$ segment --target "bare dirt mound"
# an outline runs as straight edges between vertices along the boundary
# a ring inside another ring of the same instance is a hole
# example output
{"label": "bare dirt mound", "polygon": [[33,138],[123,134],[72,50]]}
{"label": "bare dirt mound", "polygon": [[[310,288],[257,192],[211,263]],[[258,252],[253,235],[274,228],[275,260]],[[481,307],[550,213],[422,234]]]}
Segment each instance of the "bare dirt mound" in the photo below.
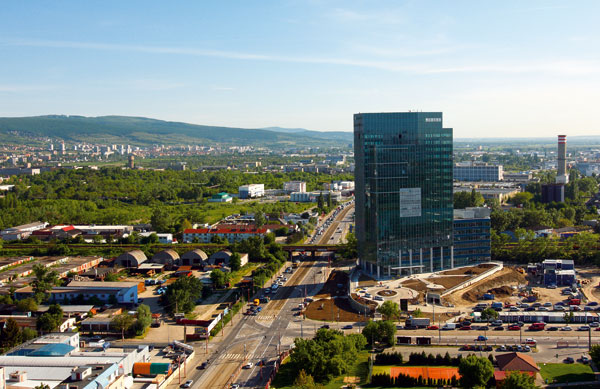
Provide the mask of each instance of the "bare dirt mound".
{"label": "bare dirt mound", "polygon": [[446,296],[449,301],[461,306],[470,305],[478,300],[482,295],[490,290],[498,289],[498,297],[506,297],[512,295],[512,288],[510,287],[520,284],[527,284],[526,279],[524,275],[509,267],[505,267],[501,271],[466,288],[466,290],[461,290]]}
{"label": "bare dirt mound", "polygon": [[427,281],[439,285],[443,286],[446,290],[451,288],[473,277],[467,275],[462,276],[458,276],[438,277],[433,277],[427,278]]}
{"label": "bare dirt mound", "polygon": [[408,288],[412,289],[418,292],[424,292],[428,289],[427,288],[426,284],[420,280],[416,279],[412,279],[414,280],[409,280],[401,283],[402,286]]}

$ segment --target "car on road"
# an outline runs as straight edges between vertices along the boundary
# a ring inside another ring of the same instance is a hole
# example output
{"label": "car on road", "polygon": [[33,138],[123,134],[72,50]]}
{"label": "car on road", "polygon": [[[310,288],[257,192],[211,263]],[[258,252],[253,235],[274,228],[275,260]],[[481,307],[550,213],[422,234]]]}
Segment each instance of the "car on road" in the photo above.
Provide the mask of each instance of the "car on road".
{"label": "car on road", "polygon": [[549,289],[556,289],[557,287],[557,285],[553,284],[551,284],[546,287]]}
{"label": "car on road", "polygon": [[591,327],[600,327],[600,323],[596,322],[593,322],[588,325]]}
{"label": "car on road", "polygon": [[591,362],[590,358],[584,355],[580,358],[581,363],[582,363],[586,364]]}
{"label": "car on road", "polygon": [[535,339],[531,338],[526,338],[526,339],[524,343],[528,345],[536,345],[537,343],[537,341]]}
{"label": "car on road", "polygon": [[558,327],[554,326],[550,327],[549,328],[548,326],[547,331],[558,331],[559,329]]}
{"label": "car on road", "polygon": [[588,331],[590,330],[590,326],[584,325],[585,326],[581,326],[577,328],[577,331]]}
{"label": "car on road", "polygon": [[429,330],[439,330],[439,326],[433,325],[428,326],[426,329]]}
{"label": "car on road", "polygon": [[254,366],[252,362],[250,362],[246,363],[243,367],[245,369],[250,369]]}
{"label": "car on road", "polygon": [[494,320],[493,322],[492,320],[491,326],[502,326],[503,323],[502,320]]}
{"label": "car on road", "polygon": [[572,331],[572,328],[569,326],[563,326],[565,327],[561,327],[560,330],[561,331]]}
{"label": "car on road", "polygon": [[472,329],[471,326],[463,326],[458,329],[462,330],[470,330]]}
{"label": "car on road", "polygon": [[327,324],[322,325],[320,328],[323,329],[328,329],[331,327]]}
{"label": "car on road", "polygon": [[341,328],[344,330],[348,330],[353,329],[353,326],[351,325],[346,325]]}
{"label": "car on road", "polygon": [[384,301],[383,297],[379,296],[375,296],[373,299],[377,301]]}
{"label": "car on road", "polygon": [[593,301],[591,302],[590,302],[586,305],[591,306],[597,306],[599,305],[598,302]]}
{"label": "car on road", "polygon": [[552,307],[552,303],[551,302],[547,302],[542,305],[545,307]]}
{"label": "car on road", "polygon": [[574,359],[572,357],[568,357],[564,359],[563,362],[564,363],[574,363]]}
{"label": "car on road", "polygon": [[523,352],[529,352],[531,351],[531,347],[527,345],[526,345],[524,346],[523,347]]}
{"label": "car on road", "polygon": [[487,341],[487,337],[480,335],[474,340],[477,341]]}
{"label": "car on road", "polygon": [[560,305],[556,305],[553,307],[554,311],[565,311],[565,310],[564,306]]}
{"label": "car on road", "polygon": [[260,306],[259,305],[256,309],[257,312],[261,312],[263,308]]}
{"label": "car on road", "polygon": [[485,325],[484,326],[480,326],[479,329],[479,330],[484,331],[488,331],[489,329],[489,327]]}
{"label": "car on road", "polygon": [[508,326],[508,330],[512,331],[516,331],[520,330],[521,327],[520,326],[516,324],[513,324]]}
{"label": "car on road", "polygon": [[187,381],[179,387],[184,388],[190,388],[192,385],[194,381],[192,380],[187,380]]}
{"label": "car on road", "polygon": [[208,362],[203,362],[201,365],[197,366],[198,371],[199,370],[202,370],[206,368],[208,366]]}
{"label": "car on road", "polygon": [[500,331],[504,330],[504,327],[502,326],[499,326],[492,328],[496,331]]}

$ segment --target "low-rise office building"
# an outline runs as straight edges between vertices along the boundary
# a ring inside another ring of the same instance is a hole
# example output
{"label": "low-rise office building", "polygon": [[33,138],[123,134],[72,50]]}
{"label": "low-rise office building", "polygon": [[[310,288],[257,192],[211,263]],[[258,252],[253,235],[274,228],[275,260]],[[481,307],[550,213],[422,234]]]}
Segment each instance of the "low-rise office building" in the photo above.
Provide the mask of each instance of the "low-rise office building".
{"label": "low-rise office building", "polygon": [[474,207],[454,211],[453,232],[454,251],[453,266],[465,266],[477,262],[485,262],[491,260],[491,234],[490,209],[483,207]]}
{"label": "low-rise office building", "polygon": [[[105,282],[71,281],[68,286],[54,287],[49,291],[50,295],[50,301],[59,303],[67,301],[73,301],[81,298],[88,300],[94,297],[105,303],[114,302],[122,304],[138,304],[138,291],[144,291],[144,283],[132,282]],[[33,296],[34,292],[32,287],[29,286],[15,290],[15,296],[18,300]]]}
{"label": "low-rise office building", "polygon": [[503,178],[503,166],[501,165],[475,164],[477,163],[466,162],[468,163],[456,163],[453,169],[454,179],[458,181],[501,181]]}

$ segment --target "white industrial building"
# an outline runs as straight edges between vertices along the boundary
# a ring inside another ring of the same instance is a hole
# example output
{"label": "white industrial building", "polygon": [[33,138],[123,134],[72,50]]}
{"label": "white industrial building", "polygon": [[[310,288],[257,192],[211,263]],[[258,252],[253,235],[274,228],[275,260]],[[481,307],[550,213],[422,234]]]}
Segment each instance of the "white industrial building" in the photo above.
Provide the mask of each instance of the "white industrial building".
{"label": "white industrial building", "polygon": [[238,190],[240,199],[245,199],[263,197],[265,194],[264,184],[249,184],[240,186]]}
{"label": "white industrial building", "polygon": [[59,388],[75,388],[84,389],[111,388],[119,389],[133,387],[134,379],[131,375],[135,362],[146,362],[150,357],[149,346],[141,346],[130,348],[110,348],[109,342],[94,344],[87,348],[84,342],[80,342],[79,333],[52,333],[39,337],[12,350],[8,354],[0,356],[0,371],[5,388],[31,388],[44,384],[48,385],[50,389]]}

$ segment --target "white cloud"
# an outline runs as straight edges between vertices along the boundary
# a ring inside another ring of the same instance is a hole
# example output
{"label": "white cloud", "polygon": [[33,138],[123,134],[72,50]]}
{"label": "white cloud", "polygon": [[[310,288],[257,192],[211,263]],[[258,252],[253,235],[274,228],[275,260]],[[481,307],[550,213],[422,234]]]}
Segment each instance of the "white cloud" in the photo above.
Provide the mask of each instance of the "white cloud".
{"label": "white cloud", "polygon": [[[401,58],[394,60],[366,60],[351,58],[308,56],[289,56],[202,49],[185,47],[176,47],[128,45],[105,43],[62,41],[30,40],[15,40],[13,41],[4,41],[4,45],[92,50],[121,51],[139,52],[153,54],[180,55],[219,58],[238,60],[310,64],[338,65],[358,67],[413,74],[474,73],[504,73],[508,74],[525,73],[544,73],[560,75],[587,75],[600,73],[600,62],[595,60],[545,60],[541,59],[536,61],[500,62],[495,59],[493,64],[484,63],[450,64],[443,66],[431,65],[431,62],[418,62]],[[414,55],[426,55],[427,52],[413,52]],[[402,54],[402,48],[398,48],[398,52]],[[441,52],[444,48],[438,48],[437,51]]]}

